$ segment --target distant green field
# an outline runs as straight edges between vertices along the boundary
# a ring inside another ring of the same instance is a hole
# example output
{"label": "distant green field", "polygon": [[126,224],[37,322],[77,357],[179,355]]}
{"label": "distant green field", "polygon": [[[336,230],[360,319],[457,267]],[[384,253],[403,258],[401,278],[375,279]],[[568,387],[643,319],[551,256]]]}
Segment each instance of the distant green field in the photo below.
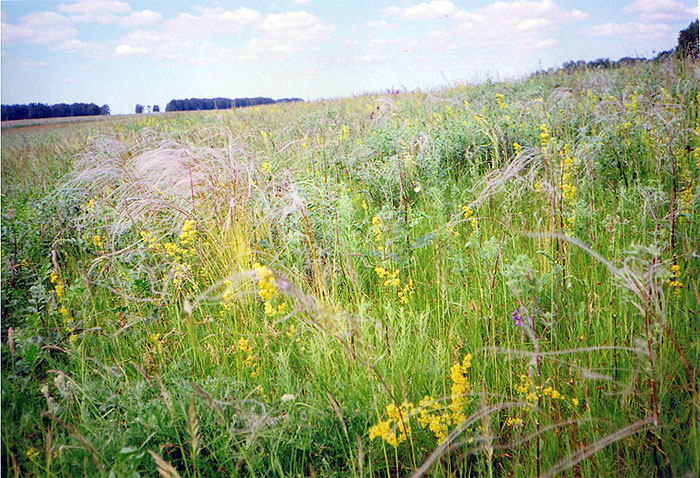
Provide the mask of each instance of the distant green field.
{"label": "distant green field", "polygon": [[671,59],[606,70],[582,69],[538,75],[520,81],[222,111],[122,117],[4,130],[2,136],[2,476],[206,477],[211,476],[335,476],[339,477],[466,476],[698,476],[700,472],[699,213],[700,97],[698,64]]}

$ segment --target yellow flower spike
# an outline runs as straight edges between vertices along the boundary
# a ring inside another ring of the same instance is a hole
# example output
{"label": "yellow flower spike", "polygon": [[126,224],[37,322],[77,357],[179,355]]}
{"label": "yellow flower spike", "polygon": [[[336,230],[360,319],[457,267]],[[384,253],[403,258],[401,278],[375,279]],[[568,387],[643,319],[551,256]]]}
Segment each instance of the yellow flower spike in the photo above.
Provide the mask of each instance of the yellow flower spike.
{"label": "yellow flower spike", "polygon": [[539,135],[541,147],[545,150],[549,144],[550,138],[547,127],[544,123],[540,127],[540,131],[541,131]]}
{"label": "yellow flower spike", "polygon": [[497,94],[496,95],[496,99],[500,110],[501,109],[505,109],[506,105],[504,99],[504,95],[499,93]]}
{"label": "yellow flower spike", "polygon": [[151,341],[154,345],[158,353],[161,354],[162,352],[162,344],[160,339],[162,334],[158,333],[152,333],[150,337]]}

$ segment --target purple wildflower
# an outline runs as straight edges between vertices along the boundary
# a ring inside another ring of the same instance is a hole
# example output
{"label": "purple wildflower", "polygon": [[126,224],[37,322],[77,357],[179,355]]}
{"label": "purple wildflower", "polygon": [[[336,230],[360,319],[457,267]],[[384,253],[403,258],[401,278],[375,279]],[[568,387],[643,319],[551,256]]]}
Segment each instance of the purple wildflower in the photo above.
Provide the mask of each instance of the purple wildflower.
{"label": "purple wildflower", "polygon": [[520,314],[520,308],[516,309],[512,312],[511,317],[514,321],[514,325],[518,327],[522,325],[521,324],[522,317]]}

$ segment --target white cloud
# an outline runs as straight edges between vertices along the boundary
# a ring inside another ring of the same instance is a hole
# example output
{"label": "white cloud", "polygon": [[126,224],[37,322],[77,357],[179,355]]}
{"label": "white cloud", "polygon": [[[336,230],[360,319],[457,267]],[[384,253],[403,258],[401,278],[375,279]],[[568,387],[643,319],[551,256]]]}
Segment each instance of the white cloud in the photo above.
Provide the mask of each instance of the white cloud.
{"label": "white cloud", "polygon": [[559,44],[558,40],[551,38],[545,38],[547,39],[538,40],[532,43],[529,47],[533,50],[536,50],[554,47]]}
{"label": "white cloud", "polygon": [[550,27],[550,20],[543,18],[529,18],[517,24],[514,28],[518,31],[541,30]]}
{"label": "white cloud", "polygon": [[465,42],[486,48],[507,45],[520,53],[537,50],[553,46],[556,42],[553,37],[564,25],[584,20],[588,17],[585,12],[576,9],[568,10],[559,6],[551,0],[516,0],[508,2],[501,1],[470,11],[460,11],[456,16],[459,22],[459,32]]}
{"label": "white cloud", "polygon": [[525,0],[497,1],[482,7],[469,10],[459,8],[452,2],[445,0],[427,1],[403,8],[394,6],[383,10],[382,14],[412,21],[432,20],[440,18],[446,20],[453,35],[442,35],[442,39],[434,36],[427,38],[439,52],[441,40],[443,48],[454,48],[456,38],[464,47],[488,49],[498,49],[507,46],[517,49],[520,53],[549,47],[555,45],[554,34],[566,24],[584,20],[589,16],[578,8],[569,10],[558,5],[552,0]]}
{"label": "white cloud", "polygon": [[293,0],[293,4],[298,5],[303,5],[307,4],[311,2],[311,0]]}
{"label": "white cloud", "polygon": [[316,17],[304,11],[296,11],[282,14],[272,14],[268,15],[260,26],[261,30],[269,32],[282,32],[297,31],[302,29],[325,30],[331,30]]}
{"label": "white cloud", "polygon": [[38,61],[24,61],[19,63],[20,67],[27,68],[38,68],[48,66],[48,62]]}
{"label": "white cloud", "polygon": [[242,7],[232,11],[219,7],[213,8],[202,9],[201,14],[197,15],[186,13],[181,13],[175,18],[166,21],[164,30],[172,35],[194,37],[205,37],[215,35],[228,35],[240,32],[249,27],[259,23],[262,17],[260,13],[249,8]]}
{"label": "white cloud", "polygon": [[59,5],[58,10],[69,15],[71,20],[77,23],[91,23],[106,24],[117,23],[121,17],[118,16],[130,12],[131,8],[129,4],[124,2],[113,0],[104,0],[100,1],[90,0],[77,0],[79,1]]}
{"label": "white cloud", "polygon": [[371,29],[381,31],[385,31],[394,30],[398,27],[384,19],[377,21],[372,21],[365,23],[365,26]]}
{"label": "white cloud", "polygon": [[148,48],[141,46],[134,46],[127,44],[120,44],[115,47],[115,54],[118,56],[134,56],[132,55],[142,56],[148,53]]}
{"label": "white cloud", "polygon": [[155,59],[169,61],[206,58],[213,46],[205,39],[196,39],[181,37],[159,30],[152,29],[148,30],[139,29],[131,32],[120,39],[113,52],[119,56],[142,56],[149,55]]}
{"label": "white cloud", "polygon": [[671,32],[675,33],[675,29],[665,24],[649,24],[634,22],[628,22],[626,23],[609,23],[587,27],[578,32],[584,35],[594,37],[632,37],[643,38],[651,35],[656,36],[664,36]]}
{"label": "white cloud", "polygon": [[419,4],[403,8],[394,6],[386,8],[381,12],[385,15],[397,17],[407,20],[430,20],[442,17],[448,17],[457,13],[458,9],[452,2],[445,0],[432,0],[434,1],[419,3]]}
{"label": "white cloud", "polygon": [[304,11],[297,11],[280,14],[269,14],[258,28],[260,35],[252,39],[248,46],[254,50],[285,53],[302,51],[328,38],[335,29],[335,26],[325,23],[315,16]]}
{"label": "white cloud", "polygon": [[70,3],[66,3],[59,5],[58,9],[64,13],[73,14],[78,14],[82,15],[86,14],[121,13],[128,13],[131,9],[130,5],[127,3],[115,0],[79,0]]}
{"label": "white cloud", "polygon": [[57,49],[62,51],[71,52],[83,51],[91,49],[94,46],[89,43],[80,40],[74,39],[70,39],[59,43],[56,47]]}
{"label": "white cloud", "polygon": [[126,27],[146,27],[160,22],[164,18],[161,14],[148,9],[131,12],[128,16],[124,17],[120,20],[120,24]]}
{"label": "white cloud", "polygon": [[14,25],[3,22],[1,26],[3,43],[48,43],[65,40],[77,36],[78,31],[67,18],[54,12],[46,11],[41,11],[28,14],[20,19],[18,24]]}
{"label": "white cloud", "polygon": [[697,10],[679,1],[673,0],[637,0],[625,6],[622,10],[625,13],[636,14],[641,22],[650,23],[662,23],[682,21],[690,21],[697,16]]}
{"label": "white cloud", "polygon": [[621,22],[611,22],[589,26],[578,31],[582,35],[592,37],[610,38],[617,42],[627,44],[638,52],[653,51],[663,45],[673,45],[677,36],[678,24],[692,21],[698,15],[696,10],[683,3],[675,0],[637,0],[622,8],[622,13],[633,15],[637,18],[631,21]]}

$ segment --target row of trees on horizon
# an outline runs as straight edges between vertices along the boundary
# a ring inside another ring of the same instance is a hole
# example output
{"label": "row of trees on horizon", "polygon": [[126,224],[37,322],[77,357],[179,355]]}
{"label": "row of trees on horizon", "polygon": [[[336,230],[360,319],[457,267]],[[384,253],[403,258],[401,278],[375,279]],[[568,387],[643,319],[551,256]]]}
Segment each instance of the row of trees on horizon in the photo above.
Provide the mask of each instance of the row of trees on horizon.
{"label": "row of trees on horizon", "polygon": [[304,101],[300,98],[284,98],[276,100],[268,97],[238,98],[233,99],[218,97],[216,98],[201,98],[179,99],[174,99],[168,102],[165,112],[176,111],[188,111],[205,110],[226,109],[246,107],[258,105],[291,102],[299,102]]}
{"label": "row of trees on horizon", "polygon": [[88,116],[107,115],[111,114],[109,105],[105,105],[99,106],[93,103],[74,103],[72,104],[62,103],[51,105],[40,103],[31,103],[27,104],[23,104],[1,105],[1,121],[13,120],[36,119],[56,117]]}

